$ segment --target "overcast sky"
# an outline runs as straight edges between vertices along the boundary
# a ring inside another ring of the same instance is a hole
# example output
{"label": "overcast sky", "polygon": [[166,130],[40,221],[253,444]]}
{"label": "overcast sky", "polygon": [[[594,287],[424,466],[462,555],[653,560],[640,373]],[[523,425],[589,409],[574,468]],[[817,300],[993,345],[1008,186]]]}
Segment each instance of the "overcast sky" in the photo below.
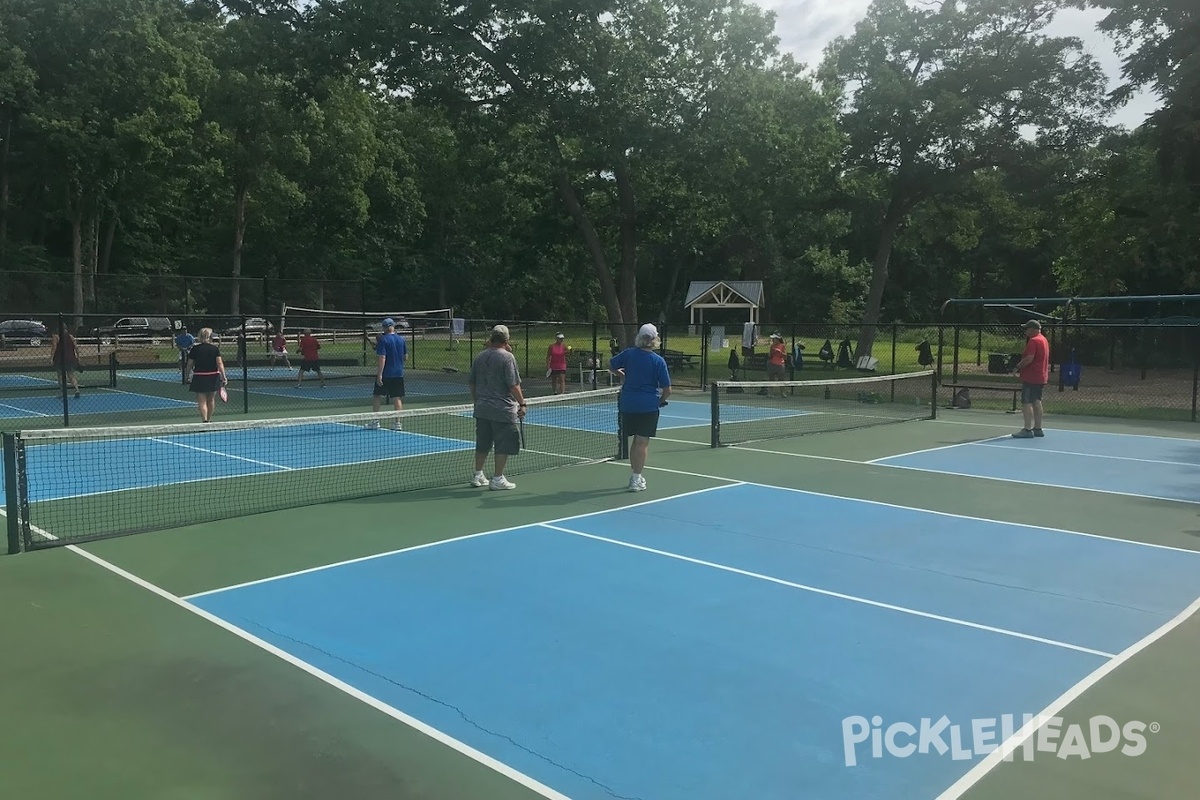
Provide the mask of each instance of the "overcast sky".
{"label": "overcast sky", "polygon": [[[823,48],[837,36],[850,34],[870,4],[870,0],[754,0],[759,6],[777,12],[776,31],[781,41],[781,46],[810,67],[814,67],[819,63]],[[1047,34],[1062,36],[1071,35],[1080,37],[1093,57],[1099,61],[1109,76],[1111,89],[1119,85],[1121,63],[1109,38],[1095,28],[1105,12],[1100,10],[1070,11],[1061,12],[1047,30]],[[1159,105],[1154,94],[1144,93],[1136,96],[1112,118],[1111,123],[1133,128],[1140,124],[1146,115]]]}

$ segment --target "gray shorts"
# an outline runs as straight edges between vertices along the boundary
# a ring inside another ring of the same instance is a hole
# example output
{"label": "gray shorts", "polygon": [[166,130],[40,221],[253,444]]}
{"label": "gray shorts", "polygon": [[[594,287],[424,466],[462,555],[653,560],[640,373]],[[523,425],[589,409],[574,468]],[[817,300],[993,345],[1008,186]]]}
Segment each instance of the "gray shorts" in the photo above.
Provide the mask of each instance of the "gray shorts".
{"label": "gray shorts", "polygon": [[494,446],[496,454],[505,455],[517,455],[520,451],[521,440],[517,423],[509,421],[500,421],[476,418],[476,453],[488,453]]}
{"label": "gray shorts", "polygon": [[1042,400],[1044,385],[1037,384],[1023,383],[1022,386],[1021,400],[1022,404],[1029,405]]}
{"label": "gray shorts", "polygon": [[785,374],[785,369],[784,365],[768,364],[767,367],[767,374],[770,376],[781,376]]}

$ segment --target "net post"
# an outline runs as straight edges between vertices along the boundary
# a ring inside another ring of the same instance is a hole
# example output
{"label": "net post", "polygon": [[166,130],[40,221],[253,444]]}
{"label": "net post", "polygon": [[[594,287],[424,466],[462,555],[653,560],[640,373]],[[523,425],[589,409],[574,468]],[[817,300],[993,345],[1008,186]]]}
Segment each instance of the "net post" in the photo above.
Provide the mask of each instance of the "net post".
{"label": "net post", "polygon": [[3,437],[3,460],[5,472],[5,485],[7,528],[7,551],[10,556],[21,552],[21,540],[20,503],[18,494],[17,457],[17,437],[16,433],[4,432]]}
{"label": "net post", "polygon": [[[60,312],[57,319],[58,335],[58,342],[56,355],[58,359],[60,391],[63,413],[63,427],[69,427],[69,403],[67,373],[67,349],[66,328],[64,315]],[[115,331],[113,337],[115,343],[116,337]]]}
{"label": "net post", "polygon": [[719,390],[718,383],[714,380],[710,386],[710,409],[711,413],[710,434],[710,446],[713,448],[718,448],[720,444],[720,421]]}
{"label": "net post", "polygon": [[931,407],[929,419],[937,419],[938,394],[939,388],[938,372],[935,370],[931,372]]}
{"label": "net post", "polygon": [[[248,336],[246,324],[246,317],[242,315],[241,322],[241,329],[239,339],[240,359],[242,367],[242,383],[243,405],[243,413],[248,414],[250,410],[249,404],[250,400],[248,369]],[[280,336],[284,332],[281,327]]]}

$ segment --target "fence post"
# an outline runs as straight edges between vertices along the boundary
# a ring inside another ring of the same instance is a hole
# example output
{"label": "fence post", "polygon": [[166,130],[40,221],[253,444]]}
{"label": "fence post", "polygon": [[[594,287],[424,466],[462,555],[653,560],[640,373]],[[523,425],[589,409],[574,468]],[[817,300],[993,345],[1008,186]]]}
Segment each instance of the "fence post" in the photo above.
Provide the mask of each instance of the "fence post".
{"label": "fence post", "polygon": [[1200,399],[1200,362],[1200,342],[1197,341],[1197,334],[1195,329],[1193,329],[1193,340],[1192,344],[1193,354],[1193,369],[1192,392],[1191,415],[1191,421],[1196,423],[1197,419],[1198,398]]}
{"label": "fence post", "polygon": [[954,343],[952,375],[952,383],[958,384],[959,366],[960,340],[961,324],[955,322],[954,331]]}
{"label": "fence post", "polygon": [[[896,371],[897,342],[898,324],[894,320],[891,326],[891,367],[890,374],[895,375]],[[891,401],[895,402],[895,381],[891,381]]]}
{"label": "fence post", "polygon": [[3,436],[3,459],[5,474],[5,484],[8,554],[13,555],[21,552],[21,540],[20,503],[18,493],[19,485],[17,471],[17,437],[15,433],[5,432]]}
{"label": "fence post", "polygon": [[940,384],[942,378],[943,372],[944,327],[943,323],[939,321],[938,328],[938,341],[937,364],[935,374]]}
{"label": "fence post", "polygon": [[939,383],[939,373],[935,369],[931,376],[931,404],[930,419],[937,419],[937,414]]}
{"label": "fence post", "polygon": [[591,384],[590,388],[594,390],[598,388],[598,373],[600,369],[600,363],[598,353],[598,323],[594,318],[591,325],[592,329],[591,364]]}
{"label": "fence post", "polygon": [[[64,315],[60,312],[58,316],[58,342],[56,352],[52,353],[52,357],[58,360],[60,391],[63,413],[63,421],[64,427],[69,427],[69,402],[67,372],[68,351],[67,330]],[[115,348],[116,333],[114,332],[113,339]]]}
{"label": "fence post", "polygon": [[708,388],[709,363],[711,344],[711,325],[707,320],[703,320],[700,326],[701,347],[700,360],[700,377],[701,389]]}
{"label": "fence post", "polygon": [[[247,328],[246,325],[246,317],[242,315],[241,322],[241,328],[239,338],[239,357],[242,367],[243,412],[248,414],[250,410],[250,398],[248,370],[248,353],[249,349]],[[263,335],[269,335],[265,330]],[[279,334],[282,335],[282,329]]]}
{"label": "fence post", "polygon": [[525,336],[525,352],[524,375],[531,378],[532,374],[530,371],[530,322],[524,322]]}

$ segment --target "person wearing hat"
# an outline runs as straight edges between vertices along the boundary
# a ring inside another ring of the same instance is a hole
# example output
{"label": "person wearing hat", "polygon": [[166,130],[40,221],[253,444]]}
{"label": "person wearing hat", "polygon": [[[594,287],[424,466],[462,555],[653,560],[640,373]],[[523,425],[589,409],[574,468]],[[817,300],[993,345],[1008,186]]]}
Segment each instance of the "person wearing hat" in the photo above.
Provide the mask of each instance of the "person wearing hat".
{"label": "person wearing hat", "polygon": [[628,487],[631,492],[646,490],[646,481],[642,474],[647,460],[649,441],[656,435],[661,407],[665,405],[671,392],[671,381],[665,360],[655,351],[660,343],[656,326],[648,323],[641,326],[635,338],[634,346],[619,353],[610,360],[610,369],[623,378],[619,398],[619,410],[621,417],[623,435],[634,437],[629,452],[631,475]]}
{"label": "person wearing hat", "polygon": [[[480,488],[487,486],[493,491],[514,489],[516,485],[506,478],[505,471],[509,457],[520,453],[521,439],[518,423],[525,418],[526,404],[516,359],[511,351],[509,329],[504,325],[496,325],[489,334],[487,346],[472,362],[467,384],[474,404],[473,415],[476,424],[475,471],[469,486]],[[491,481],[484,475],[484,468],[488,455],[494,449],[494,467]]]}
{"label": "person wearing hat", "polygon": [[551,380],[553,394],[566,394],[566,375],[568,367],[567,359],[570,349],[565,343],[565,335],[561,332],[557,332],[554,343],[548,347],[547,356],[547,373]]}
{"label": "person wearing hat", "polygon": [[[767,367],[768,381],[783,381],[785,377],[785,369],[787,352],[782,335],[774,331],[770,336],[770,344],[767,361]],[[784,390],[780,388],[780,397],[784,396]]]}
{"label": "person wearing hat", "polygon": [[[394,411],[402,411],[402,399],[405,395],[404,374],[404,366],[407,354],[407,344],[403,336],[395,332],[395,323],[393,319],[387,318],[381,322],[383,330],[376,343],[377,371],[372,400],[372,409],[374,413],[379,412],[383,396],[391,399]],[[392,427],[398,430],[402,429],[401,419],[397,418],[393,422]],[[379,428],[379,420],[372,420],[368,427]]]}
{"label": "person wearing hat", "polygon": [[179,333],[175,338],[175,344],[180,353],[181,371],[184,385],[188,385],[187,374],[188,353],[196,342],[196,338],[188,332],[187,326],[180,326]]}
{"label": "person wearing hat", "polygon": [[1023,430],[1012,434],[1013,438],[1031,438],[1044,436],[1042,427],[1043,415],[1042,397],[1044,388],[1049,379],[1049,345],[1042,333],[1040,323],[1036,320],[1030,320],[1023,326],[1027,342],[1021,358],[1014,368],[1022,382],[1022,401],[1024,424]]}

